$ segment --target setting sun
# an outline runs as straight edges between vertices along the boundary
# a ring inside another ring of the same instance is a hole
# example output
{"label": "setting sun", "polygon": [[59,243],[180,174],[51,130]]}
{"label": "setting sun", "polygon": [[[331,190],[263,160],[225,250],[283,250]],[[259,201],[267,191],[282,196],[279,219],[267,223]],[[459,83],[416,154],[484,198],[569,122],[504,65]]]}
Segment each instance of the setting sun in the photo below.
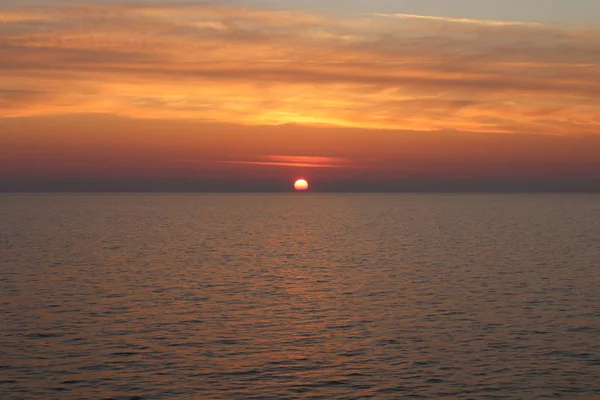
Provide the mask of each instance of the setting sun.
{"label": "setting sun", "polygon": [[294,184],[294,188],[298,191],[304,191],[308,189],[308,182],[304,179],[297,179]]}

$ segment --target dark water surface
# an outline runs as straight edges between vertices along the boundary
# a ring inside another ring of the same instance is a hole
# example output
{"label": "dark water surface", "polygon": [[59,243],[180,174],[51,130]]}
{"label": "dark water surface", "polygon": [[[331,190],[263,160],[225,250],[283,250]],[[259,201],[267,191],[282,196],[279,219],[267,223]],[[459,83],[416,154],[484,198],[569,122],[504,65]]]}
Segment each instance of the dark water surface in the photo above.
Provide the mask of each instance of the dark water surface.
{"label": "dark water surface", "polygon": [[0,277],[1,309],[0,398],[5,399],[180,399],[395,399],[408,398],[513,399],[592,398],[600,395],[600,195],[336,195],[294,194],[282,195],[0,195]]}

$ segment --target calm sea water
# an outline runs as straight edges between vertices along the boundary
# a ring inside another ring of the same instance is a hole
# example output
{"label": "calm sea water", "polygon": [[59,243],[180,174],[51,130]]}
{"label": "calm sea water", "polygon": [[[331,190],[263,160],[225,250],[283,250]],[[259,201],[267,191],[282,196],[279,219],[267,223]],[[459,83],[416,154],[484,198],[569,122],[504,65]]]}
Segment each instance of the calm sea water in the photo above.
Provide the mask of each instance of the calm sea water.
{"label": "calm sea water", "polygon": [[592,398],[600,396],[600,195],[336,195],[294,194],[282,195],[0,195],[0,274],[1,308],[0,399],[396,399],[409,398],[512,399]]}

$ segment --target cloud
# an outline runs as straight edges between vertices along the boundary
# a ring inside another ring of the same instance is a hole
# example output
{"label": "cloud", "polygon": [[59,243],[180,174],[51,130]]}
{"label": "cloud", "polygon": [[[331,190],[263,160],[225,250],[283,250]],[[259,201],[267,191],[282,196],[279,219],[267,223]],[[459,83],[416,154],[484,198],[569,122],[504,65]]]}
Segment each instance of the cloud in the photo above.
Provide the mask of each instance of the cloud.
{"label": "cloud", "polygon": [[485,21],[400,14],[344,19],[283,10],[238,7],[214,2],[193,3],[104,4],[99,2],[82,5],[25,7],[15,5],[0,14],[0,68],[4,71],[0,81],[0,116],[9,117],[86,113],[106,113],[136,118],[188,119],[252,125],[300,124],[426,131],[451,130],[476,132],[566,134],[600,132],[598,115],[600,92],[600,30],[565,28],[513,21]]}
{"label": "cloud", "polygon": [[189,165],[220,164],[240,165],[263,166],[289,167],[304,168],[340,168],[349,165],[349,161],[338,157],[293,156],[273,155],[268,155],[255,158],[251,160],[247,159],[239,160],[241,159],[233,160],[229,159],[225,160],[221,159],[215,159],[209,160],[205,159],[199,160],[186,160],[177,162]]}
{"label": "cloud", "polygon": [[22,90],[0,89],[0,109],[19,108],[24,105],[26,106],[35,103],[43,102],[47,98],[47,94],[41,91],[29,90]]}
{"label": "cloud", "polygon": [[399,13],[393,14],[385,14],[377,13],[376,16],[406,19],[414,19],[431,21],[455,23],[468,24],[495,26],[542,26],[538,23],[515,21],[481,20],[464,18],[451,18],[435,16],[428,16],[409,14],[403,14]]}

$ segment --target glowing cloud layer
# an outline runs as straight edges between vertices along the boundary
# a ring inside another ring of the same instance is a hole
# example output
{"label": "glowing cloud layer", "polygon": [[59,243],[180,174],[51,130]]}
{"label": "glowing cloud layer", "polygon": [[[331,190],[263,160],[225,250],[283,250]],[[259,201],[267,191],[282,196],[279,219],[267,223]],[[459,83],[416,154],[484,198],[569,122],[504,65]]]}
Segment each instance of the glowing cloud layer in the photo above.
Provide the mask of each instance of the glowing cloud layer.
{"label": "glowing cloud layer", "polygon": [[188,165],[199,164],[208,164],[215,163],[222,164],[259,166],[280,167],[309,168],[338,168],[349,164],[346,160],[336,157],[324,157],[302,156],[261,156],[254,159],[232,160],[209,160],[205,159],[201,160],[184,160],[183,163]]}
{"label": "glowing cloud layer", "polygon": [[88,113],[104,113],[135,118],[189,119],[252,125],[304,124],[386,129],[544,134],[595,134],[600,132],[600,31],[543,26],[530,23],[457,19],[403,14],[347,18],[333,18],[283,10],[249,9],[212,3],[163,5],[97,4],[30,8],[17,6],[0,11],[0,116],[9,117]]}

